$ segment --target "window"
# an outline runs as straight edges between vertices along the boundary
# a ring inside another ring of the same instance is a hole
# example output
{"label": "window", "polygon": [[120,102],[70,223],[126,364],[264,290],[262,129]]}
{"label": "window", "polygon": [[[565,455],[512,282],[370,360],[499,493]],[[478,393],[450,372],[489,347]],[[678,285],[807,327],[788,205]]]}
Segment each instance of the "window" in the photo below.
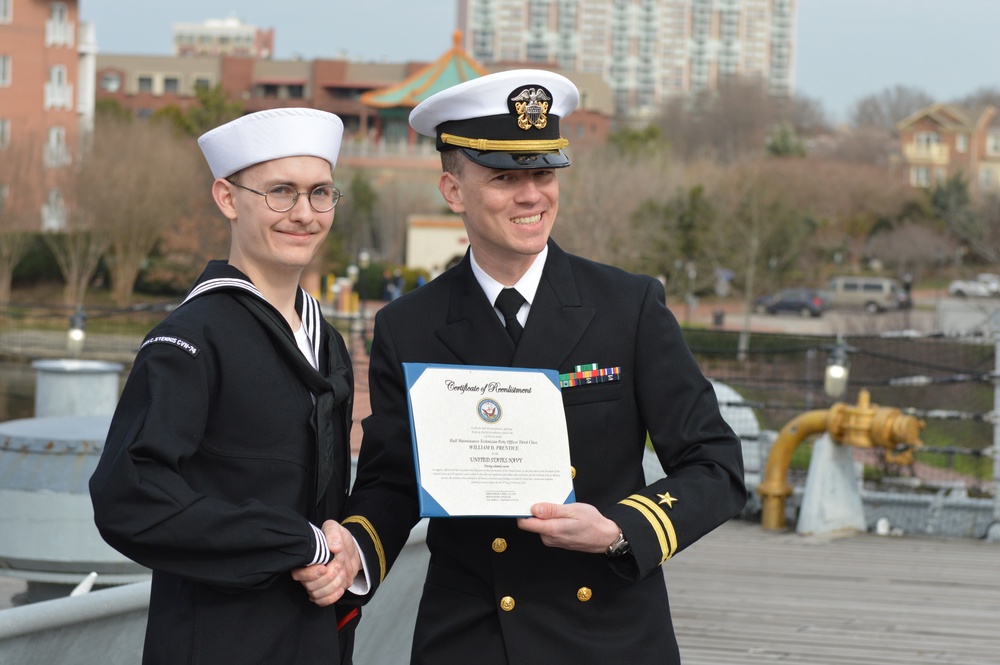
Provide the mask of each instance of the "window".
{"label": "window", "polygon": [[968,134],[957,134],[955,142],[956,151],[960,153],[965,153],[968,149]]}
{"label": "window", "polygon": [[996,182],[993,170],[990,168],[982,168],[979,173],[979,183],[981,188],[986,189],[991,189],[995,186]]}
{"label": "window", "polygon": [[919,149],[928,150],[932,149],[940,143],[940,135],[936,132],[916,132],[914,135],[914,143]]}
{"label": "window", "polygon": [[45,85],[45,95],[44,104],[46,109],[59,109],[72,110],[73,106],[72,103],[73,87],[67,83],[67,71],[65,65],[54,65],[49,68],[49,74],[47,83]]}
{"label": "window", "polygon": [[151,76],[140,76],[138,79],[138,91],[141,93],[151,93],[153,88],[153,80]]}
{"label": "window", "polygon": [[930,175],[928,167],[924,166],[915,166],[911,168],[910,177],[911,186],[916,187],[929,187],[930,183]]}
{"label": "window", "polygon": [[179,91],[179,80],[174,77],[165,77],[164,80],[164,94],[177,94]]}
{"label": "window", "polygon": [[67,166],[71,163],[71,156],[66,143],[66,132],[65,127],[59,126],[49,127],[47,141],[44,152],[44,163],[47,168],[55,168]]}
{"label": "window", "polygon": [[5,118],[0,118],[0,150],[3,150],[9,147],[10,143],[10,120]]}
{"label": "window", "polygon": [[50,17],[45,26],[46,34],[46,46],[62,46],[73,47],[75,38],[74,26],[70,23],[68,5],[64,2],[53,2],[51,5],[51,12]]}
{"label": "window", "polygon": [[119,73],[114,72],[103,73],[101,77],[101,89],[107,92],[118,92],[121,87],[121,77]]}
{"label": "window", "polygon": [[987,137],[987,154],[992,155],[1000,155],[1000,134],[994,133],[990,133]]}
{"label": "window", "polygon": [[0,0],[0,24],[8,24],[12,22],[13,0]]}
{"label": "window", "polygon": [[11,56],[0,54],[0,87],[7,87],[11,85]]}
{"label": "window", "polygon": [[42,211],[42,231],[59,231],[66,228],[67,212],[62,194],[59,189],[50,189],[48,193],[46,202],[43,206]]}
{"label": "window", "polygon": [[55,23],[65,24],[68,20],[68,10],[66,4],[62,2],[54,2],[51,6],[51,20]]}

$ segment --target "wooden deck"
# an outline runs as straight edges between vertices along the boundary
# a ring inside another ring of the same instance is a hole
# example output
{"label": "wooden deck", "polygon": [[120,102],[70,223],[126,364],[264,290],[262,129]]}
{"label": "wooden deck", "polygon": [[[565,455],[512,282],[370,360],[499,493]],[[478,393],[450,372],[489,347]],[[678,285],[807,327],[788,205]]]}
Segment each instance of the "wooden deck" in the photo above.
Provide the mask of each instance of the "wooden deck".
{"label": "wooden deck", "polygon": [[[673,618],[685,665],[922,665],[927,664],[1000,665],[1000,544],[966,539],[937,540],[919,536],[883,537],[866,534],[837,538],[805,537],[790,533],[768,533],[757,522],[735,521],[725,525],[665,565]],[[355,653],[356,665],[386,665],[407,662],[414,618],[426,568],[427,549],[418,538],[408,545],[361,621]],[[8,579],[0,591],[9,606],[9,595],[23,589],[24,583]],[[131,639],[137,656],[143,638],[138,631]],[[78,663],[106,662],[106,654],[95,659],[79,658]]]}
{"label": "wooden deck", "polygon": [[665,566],[674,622],[684,665],[751,665],[769,663],[841,665],[907,665],[949,663],[968,665],[1000,665],[1000,544],[968,539],[940,540],[917,536],[887,537],[863,534],[837,538],[806,537],[791,533],[765,532],[757,523],[734,521],[717,530]]}
{"label": "wooden deck", "polygon": [[[950,663],[966,665],[1000,665],[1000,544],[968,539],[934,539],[917,536],[886,537],[864,534],[832,538],[763,531],[759,523],[733,520],[664,565],[673,618],[684,665],[760,665],[778,663],[801,665],[916,665]],[[355,660],[358,665],[378,665],[407,662],[414,618],[426,568],[427,554],[422,541],[408,545],[364,615],[359,628]]]}

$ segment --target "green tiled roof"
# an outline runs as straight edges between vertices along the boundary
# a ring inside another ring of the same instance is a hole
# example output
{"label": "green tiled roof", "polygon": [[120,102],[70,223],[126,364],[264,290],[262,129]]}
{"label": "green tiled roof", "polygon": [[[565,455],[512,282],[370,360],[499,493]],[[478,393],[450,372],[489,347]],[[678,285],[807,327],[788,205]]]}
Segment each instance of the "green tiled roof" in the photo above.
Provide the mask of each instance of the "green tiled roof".
{"label": "green tiled roof", "polygon": [[451,49],[434,62],[400,83],[383,89],[373,90],[363,94],[360,101],[367,106],[382,108],[414,107],[423,100],[440,91],[460,83],[488,73],[461,48],[461,32],[454,32],[454,44]]}

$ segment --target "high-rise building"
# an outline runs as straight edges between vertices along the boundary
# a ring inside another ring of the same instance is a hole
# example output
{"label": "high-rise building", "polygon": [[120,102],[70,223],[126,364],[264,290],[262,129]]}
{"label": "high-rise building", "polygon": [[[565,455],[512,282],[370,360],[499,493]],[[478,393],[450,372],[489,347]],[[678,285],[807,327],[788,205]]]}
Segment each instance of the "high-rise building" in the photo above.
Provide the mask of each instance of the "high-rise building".
{"label": "high-rise building", "polygon": [[465,47],[475,59],[486,65],[520,62],[531,63],[602,75],[615,94],[617,112],[628,117],[642,117],[656,112],[668,97],[715,88],[726,78],[759,79],[773,96],[790,96],[793,90],[795,25],[795,0],[458,0],[458,26],[465,36]]}
{"label": "high-rise building", "polygon": [[21,2],[0,0],[0,219],[3,223],[2,231],[21,230],[59,230],[65,228],[68,208],[65,176],[73,165],[79,146],[79,136],[91,126],[94,106],[94,60],[96,47],[91,26],[78,24],[78,0]]}
{"label": "high-rise building", "polygon": [[262,30],[255,26],[244,23],[239,18],[231,17],[224,19],[210,19],[202,23],[176,23],[172,27],[174,55],[189,56],[233,56],[269,59],[273,56],[274,29]]}

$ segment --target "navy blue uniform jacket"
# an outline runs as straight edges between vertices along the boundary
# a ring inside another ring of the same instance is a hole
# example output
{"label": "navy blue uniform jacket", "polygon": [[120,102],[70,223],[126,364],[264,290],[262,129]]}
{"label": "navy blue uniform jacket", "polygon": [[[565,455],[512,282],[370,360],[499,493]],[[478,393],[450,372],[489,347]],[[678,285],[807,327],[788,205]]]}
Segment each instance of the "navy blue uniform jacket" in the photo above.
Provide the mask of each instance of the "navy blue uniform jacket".
{"label": "navy blue uniform jacket", "polygon": [[[316,550],[312,525],[337,516],[346,496],[345,465],[349,456],[350,396],[328,418],[334,420],[340,451],[325,497],[316,497],[317,442],[310,419],[314,404],[310,391],[278,350],[273,338],[234,294],[245,291],[218,290],[201,295],[178,308],[149,334],[135,361],[112,422],[105,448],[90,485],[96,523],[107,542],[130,558],[154,571],[143,660],[145,664],[296,663],[339,663],[339,648],[336,609],[314,606],[290,571],[311,562]],[[332,350],[350,371],[350,360],[340,334],[322,320],[322,359]],[[212,262],[198,282],[214,277],[248,281],[244,275],[224,262]]]}
{"label": "navy blue uniform jacket", "polygon": [[[740,442],[721,416],[712,385],[701,373],[665,303],[664,291],[659,281],[568,255],[551,240],[542,279],[516,350],[472,272],[469,257],[428,284],[384,307],[376,316],[370,368],[371,416],[365,420],[358,474],[343,520],[363,549],[377,587],[400,550],[419,514],[402,362],[464,364],[548,368],[569,374],[578,364],[620,369],[620,381],[563,388],[577,501],[591,503],[622,527],[633,552],[619,559],[543,546],[538,535],[519,530],[514,519],[437,518],[430,521],[427,539],[431,557],[414,635],[413,662],[446,665],[454,663],[545,665],[591,663],[674,664],[679,662],[661,564],[742,510],[746,499]],[[641,465],[648,435],[668,477],[647,484]]]}

